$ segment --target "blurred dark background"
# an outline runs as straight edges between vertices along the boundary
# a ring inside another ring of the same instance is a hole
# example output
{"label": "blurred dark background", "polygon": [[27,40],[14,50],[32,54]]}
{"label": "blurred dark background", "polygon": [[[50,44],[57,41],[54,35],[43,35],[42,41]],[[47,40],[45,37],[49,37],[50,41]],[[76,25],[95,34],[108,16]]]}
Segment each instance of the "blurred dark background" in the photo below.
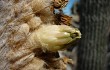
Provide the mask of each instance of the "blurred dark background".
{"label": "blurred dark background", "polygon": [[[66,15],[70,15],[71,16],[72,14],[74,20],[73,23],[75,26],[75,27],[79,28],[82,34],[82,38],[80,42],[78,44],[75,49],[73,48],[68,48],[72,50],[72,53],[69,52],[69,55],[67,51],[66,50],[66,55],[73,59],[75,58],[75,61],[77,61],[76,66],[77,64],[77,70],[110,70],[110,16],[109,18],[110,14],[110,9],[109,11],[110,5],[110,1],[108,0],[96,0],[98,1],[92,0],[69,0],[69,2],[66,8],[63,9],[63,11]],[[81,21],[79,21],[75,20],[77,19]],[[76,70],[74,69],[72,67],[72,70]],[[77,59],[76,57],[78,57],[78,61]],[[71,70],[71,69],[67,69],[70,70]]]}

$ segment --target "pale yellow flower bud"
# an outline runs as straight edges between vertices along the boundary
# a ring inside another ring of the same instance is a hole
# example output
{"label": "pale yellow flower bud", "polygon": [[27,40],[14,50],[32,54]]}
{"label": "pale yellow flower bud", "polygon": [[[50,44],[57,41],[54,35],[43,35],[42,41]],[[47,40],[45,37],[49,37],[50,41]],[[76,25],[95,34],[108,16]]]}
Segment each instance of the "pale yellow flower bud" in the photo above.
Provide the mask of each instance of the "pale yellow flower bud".
{"label": "pale yellow flower bud", "polygon": [[81,38],[81,34],[79,30],[75,28],[70,27],[65,25],[45,25],[43,26],[38,30],[36,34],[37,36],[36,37],[38,38],[33,38],[35,39],[39,38],[38,39],[43,47],[44,48],[45,48],[50,51],[57,51],[62,49],[65,48],[65,45],[70,43],[70,42],[74,41],[78,38]]}

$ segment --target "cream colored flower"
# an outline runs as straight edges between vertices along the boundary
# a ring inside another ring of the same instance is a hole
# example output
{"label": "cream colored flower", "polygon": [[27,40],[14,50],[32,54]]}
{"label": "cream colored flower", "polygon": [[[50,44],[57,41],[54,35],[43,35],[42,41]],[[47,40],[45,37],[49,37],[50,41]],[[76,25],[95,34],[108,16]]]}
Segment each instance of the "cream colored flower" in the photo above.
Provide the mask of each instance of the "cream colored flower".
{"label": "cream colored flower", "polygon": [[45,48],[50,51],[57,51],[62,49],[66,47],[65,45],[70,43],[74,41],[79,38],[81,38],[81,34],[79,30],[75,28],[70,27],[65,25],[45,25],[41,27],[36,33],[37,36],[34,36],[34,39],[37,39],[37,37],[43,47],[44,48]]}

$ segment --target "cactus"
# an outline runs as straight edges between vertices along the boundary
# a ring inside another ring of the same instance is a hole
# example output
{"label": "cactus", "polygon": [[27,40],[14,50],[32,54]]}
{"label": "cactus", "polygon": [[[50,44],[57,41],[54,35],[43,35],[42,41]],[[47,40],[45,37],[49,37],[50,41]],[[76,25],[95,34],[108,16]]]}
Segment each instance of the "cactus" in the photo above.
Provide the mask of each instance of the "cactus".
{"label": "cactus", "polygon": [[54,16],[53,12],[50,11],[51,0],[8,0],[2,0],[4,1],[0,1],[0,28],[0,49],[1,52],[0,57],[0,64],[3,64],[0,66],[0,70],[41,70],[54,70],[56,69],[63,70],[67,67],[66,66],[62,60],[55,60],[57,59],[54,54],[56,52],[65,48],[66,48],[66,45],[70,43],[75,41],[77,39],[81,38],[81,34],[79,30],[77,28],[73,28],[69,26],[65,25],[56,25],[54,22]]}

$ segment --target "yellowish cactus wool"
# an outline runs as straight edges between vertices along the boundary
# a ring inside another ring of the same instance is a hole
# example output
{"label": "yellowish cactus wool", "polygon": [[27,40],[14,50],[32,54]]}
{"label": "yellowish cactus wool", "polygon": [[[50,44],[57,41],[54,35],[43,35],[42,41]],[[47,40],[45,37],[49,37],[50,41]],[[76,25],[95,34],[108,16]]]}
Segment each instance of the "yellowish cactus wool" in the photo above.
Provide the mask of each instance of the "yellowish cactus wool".
{"label": "yellowish cactus wool", "polygon": [[17,30],[21,33],[25,33],[27,35],[29,32],[29,25],[25,23],[20,25],[19,26],[19,30]]}
{"label": "yellowish cactus wool", "polygon": [[42,22],[40,18],[38,17],[34,17],[30,19],[28,23],[28,24],[30,27],[30,29],[34,29],[39,27],[40,26]]}

